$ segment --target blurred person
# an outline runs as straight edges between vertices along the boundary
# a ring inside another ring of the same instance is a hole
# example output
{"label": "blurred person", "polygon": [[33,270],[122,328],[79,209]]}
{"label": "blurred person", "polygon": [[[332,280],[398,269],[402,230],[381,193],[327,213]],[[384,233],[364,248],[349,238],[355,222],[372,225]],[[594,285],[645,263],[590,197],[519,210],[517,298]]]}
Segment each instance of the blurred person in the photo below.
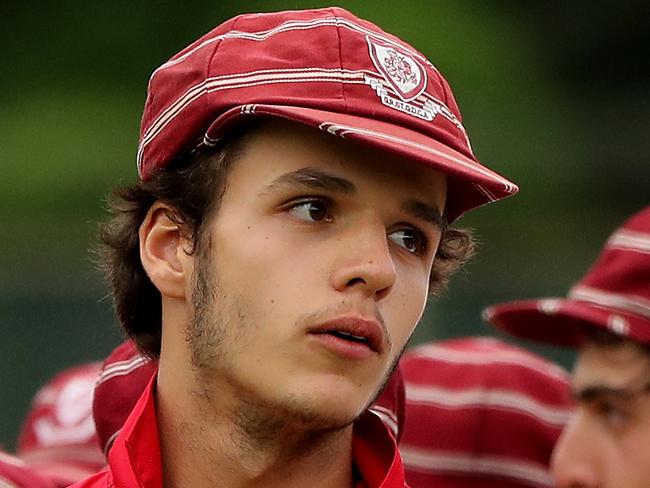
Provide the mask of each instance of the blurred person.
{"label": "blurred person", "polygon": [[650,206],[630,218],[610,236],[598,258],[583,278],[573,286],[566,297],[518,301],[496,305],[485,310],[485,319],[514,335],[546,343],[577,348],[578,354],[572,375],[572,389],[578,404],[577,410],[562,435],[553,453],[552,468],[558,488],[644,488],[650,485],[650,338]]}
{"label": "blurred person", "polygon": [[68,368],[57,374],[40,389],[35,396],[19,434],[16,450],[16,454],[33,471],[54,481],[57,486],[67,486],[101,469],[107,463],[98,445],[92,413],[93,392],[101,367],[101,362],[92,362]]}
{"label": "blurred person", "polygon": [[24,461],[6,452],[0,451],[0,488],[58,488],[54,481],[40,476],[27,466]]}
{"label": "blurred person", "polygon": [[403,467],[392,436],[378,417],[367,410],[385,383],[423,312],[428,297],[473,250],[470,234],[447,226],[467,210],[516,193],[516,186],[478,163],[472,153],[450,88],[435,67],[408,44],[340,8],[241,15],[222,24],[156,69],[149,83],[137,159],[141,181],[116,193],[112,203],[113,219],[103,228],[101,253],[123,328],[145,354],[158,360],[158,369],[113,442],[106,470],[74,486],[160,487],[200,486],[404,486]]}
{"label": "blurred person", "polygon": [[65,487],[88,476],[102,468],[106,463],[98,444],[92,414],[93,391],[102,365],[98,361],[68,368],[55,375],[36,393],[19,434],[15,456],[5,453],[0,453],[0,487],[4,488],[3,481],[10,486],[25,488],[36,488],[42,486]]}
{"label": "blurred person", "polygon": [[406,352],[400,363],[406,389],[405,421],[400,446],[409,485],[415,488],[437,487],[462,488],[551,488],[553,484],[549,469],[551,453],[572,409],[568,375],[561,367],[519,347],[489,337],[468,337],[420,345]]}

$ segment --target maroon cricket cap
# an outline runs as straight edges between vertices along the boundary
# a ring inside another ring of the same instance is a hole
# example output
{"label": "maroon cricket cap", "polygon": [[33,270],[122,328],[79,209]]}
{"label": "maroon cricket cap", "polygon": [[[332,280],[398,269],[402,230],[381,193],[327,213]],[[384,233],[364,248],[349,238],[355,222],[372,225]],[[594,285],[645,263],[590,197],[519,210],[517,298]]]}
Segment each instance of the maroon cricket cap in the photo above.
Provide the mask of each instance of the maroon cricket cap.
{"label": "maroon cricket cap", "polygon": [[54,481],[57,486],[67,486],[101,469],[105,464],[105,460],[98,446],[91,408],[94,388],[100,369],[100,363],[94,362],[73,367],[60,372],[38,391],[32,402],[30,410],[20,431],[17,446],[17,453],[30,471]]}
{"label": "maroon cricket cap", "polygon": [[157,370],[157,361],[151,359],[140,353],[132,341],[125,341],[113,350],[103,363],[101,372],[96,384],[92,410],[99,443],[104,454],[107,455],[112,444],[142,393]]}
{"label": "maroon cricket cap", "polygon": [[447,174],[449,178],[447,210],[450,222],[472,208],[512,195],[518,191],[517,186],[479,163],[473,153],[450,87],[440,73],[422,54],[400,39],[338,7],[324,9],[240,15],[220,25],[190,45],[154,71],[150,79],[141,126],[137,159],[140,176],[145,180],[180,154],[196,145],[214,146],[234,123],[255,115],[284,118],[408,158]]}
{"label": "maroon cricket cap", "polygon": [[554,486],[549,470],[550,456],[573,407],[567,373],[561,367],[523,349],[493,338],[471,337],[421,345],[407,352],[401,362],[406,388],[406,419],[400,446],[409,485],[457,488],[549,488]]}
{"label": "maroon cricket cap", "polygon": [[611,235],[598,258],[584,277],[571,288],[566,298],[550,298],[534,300],[515,301],[491,306],[484,311],[484,319],[502,329],[517,336],[562,346],[576,347],[581,344],[586,326],[605,328],[616,334],[644,344],[650,344],[650,206],[633,216]]}

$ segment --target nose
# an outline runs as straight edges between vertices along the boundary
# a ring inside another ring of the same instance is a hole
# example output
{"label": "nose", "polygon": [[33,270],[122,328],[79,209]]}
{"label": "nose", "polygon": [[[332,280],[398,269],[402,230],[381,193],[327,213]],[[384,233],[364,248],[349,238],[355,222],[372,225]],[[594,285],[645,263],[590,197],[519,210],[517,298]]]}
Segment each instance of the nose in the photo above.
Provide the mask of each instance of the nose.
{"label": "nose", "polygon": [[580,413],[576,413],[562,433],[553,451],[551,462],[552,472],[557,488],[594,488],[599,487],[598,468],[598,441],[586,424]]}
{"label": "nose", "polygon": [[332,286],[339,291],[357,289],[377,300],[387,296],[396,280],[396,269],[389,245],[385,227],[382,224],[357,226],[346,236],[341,236],[340,254],[331,276]]}

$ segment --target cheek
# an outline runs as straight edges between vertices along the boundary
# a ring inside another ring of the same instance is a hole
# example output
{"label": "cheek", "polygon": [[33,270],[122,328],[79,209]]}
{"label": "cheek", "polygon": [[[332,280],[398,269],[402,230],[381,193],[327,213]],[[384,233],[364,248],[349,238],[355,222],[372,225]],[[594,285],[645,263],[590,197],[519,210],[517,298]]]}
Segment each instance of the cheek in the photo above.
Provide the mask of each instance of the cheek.
{"label": "cheek", "polygon": [[630,427],[626,436],[618,443],[619,447],[620,458],[621,464],[627,465],[629,470],[637,469],[639,473],[643,473],[646,479],[650,479],[650,449],[646,448],[650,439],[650,425],[646,423],[642,425],[638,424]]}
{"label": "cheek", "polygon": [[277,307],[277,299],[281,300],[283,295],[296,296],[305,290],[307,277],[315,274],[318,261],[317,253],[309,251],[311,247],[307,245],[300,245],[299,239],[292,239],[288,230],[281,225],[271,223],[260,222],[243,225],[224,226],[215,233],[215,245],[214,254],[219,262],[217,272],[221,274],[223,281],[243,294],[255,295],[268,306],[273,300]]}
{"label": "cheek", "polygon": [[428,276],[421,273],[417,273],[409,279],[404,279],[397,282],[390,298],[390,302],[383,313],[386,321],[392,324],[392,337],[395,349],[400,350],[409,338],[422,316],[425,309],[428,297]]}

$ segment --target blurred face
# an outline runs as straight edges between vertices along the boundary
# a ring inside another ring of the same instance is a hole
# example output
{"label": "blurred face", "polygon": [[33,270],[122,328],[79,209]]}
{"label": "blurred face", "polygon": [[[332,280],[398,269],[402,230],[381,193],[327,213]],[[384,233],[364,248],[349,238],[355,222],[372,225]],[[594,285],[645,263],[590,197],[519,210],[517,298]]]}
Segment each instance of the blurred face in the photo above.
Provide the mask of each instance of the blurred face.
{"label": "blurred face", "polygon": [[242,409],[252,405],[277,415],[327,428],[348,426],[372,400],[395,363],[424,310],[433,260],[439,243],[447,180],[440,173],[380,152],[375,152],[303,126],[273,121],[255,133],[233,165],[219,210],[206,231],[209,242],[195,258],[193,291],[194,317],[188,331],[193,365],[206,389],[236,398]]}
{"label": "blurred face", "polygon": [[650,356],[631,341],[616,345],[605,345],[589,344],[581,350],[573,375],[573,386],[578,403],[575,415],[563,433],[553,453],[552,468],[558,487],[639,488],[650,486],[650,389]]}

